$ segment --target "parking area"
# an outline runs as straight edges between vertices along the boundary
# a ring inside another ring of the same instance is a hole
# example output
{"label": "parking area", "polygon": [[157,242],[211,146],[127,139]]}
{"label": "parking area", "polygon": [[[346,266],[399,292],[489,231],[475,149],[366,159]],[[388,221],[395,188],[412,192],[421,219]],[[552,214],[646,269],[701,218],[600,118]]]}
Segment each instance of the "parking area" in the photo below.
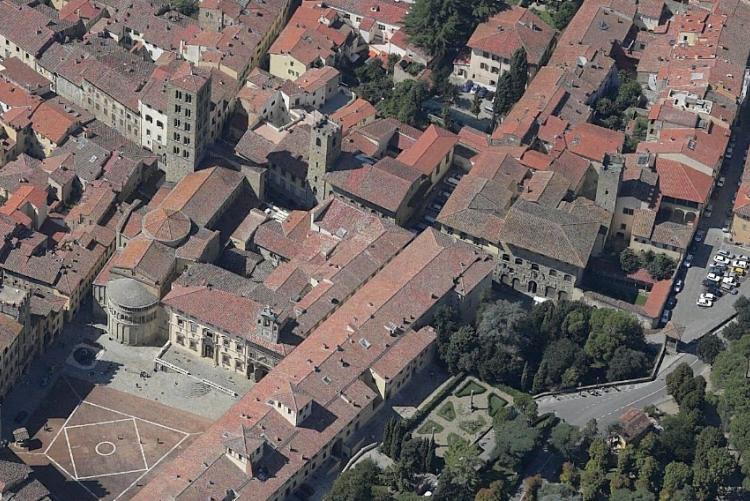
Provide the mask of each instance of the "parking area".
{"label": "parking area", "polygon": [[[712,302],[711,306],[700,306],[696,304],[702,293],[706,292],[705,282],[718,251],[725,251],[733,256],[750,255],[750,249],[734,245],[730,241],[729,225],[735,195],[738,188],[749,142],[742,131],[733,140],[732,152],[726,159],[717,185],[699,225],[700,236],[694,241],[689,251],[691,263],[690,267],[681,267],[677,277],[683,283],[680,292],[670,297],[671,320],[685,327],[683,341],[690,342],[721,325],[734,314],[733,303],[739,294],[750,295],[750,282],[741,276],[736,276],[737,286],[733,293],[725,290],[721,291],[722,295]],[[728,267],[715,277],[723,280],[729,275],[732,267]]]}

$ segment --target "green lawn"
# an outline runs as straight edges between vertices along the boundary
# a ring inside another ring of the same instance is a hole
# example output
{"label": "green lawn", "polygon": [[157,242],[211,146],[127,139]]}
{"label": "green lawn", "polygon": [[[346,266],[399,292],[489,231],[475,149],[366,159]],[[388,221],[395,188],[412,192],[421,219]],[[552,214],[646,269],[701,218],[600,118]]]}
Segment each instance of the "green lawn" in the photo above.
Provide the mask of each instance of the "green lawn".
{"label": "green lawn", "polygon": [[476,419],[461,421],[459,424],[459,428],[463,431],[471,435],[478,433],[486,424],[486,420],[480,415]]}
{"label": "green lawn", "polygon": [[457,434],[452,432],[448,434],[447,439],[448,446],[452,446],[455,442],[460,441],[466,441],[461,437]]}
{"label": "green lawn", "polygon": [[547,24],[554,29],[555,25],[551,12],[545,9],[532,9],[533,13],[539,17]]}
{"label": "green lawn", "polygon": [[473,393],[475,395],[483,394],[486,390],[486,388],[472,380],[470,380],[462,386],[456,393],[456,396],[460,397],[464,397],[469,396]]}
{"label": "green lawn", "polygon": [[437,414],[441,417],[447,421],[452,421],[456,418],[456,414],[453,403],[450,401],[444,403],[444,405],[438,410]]}
{"label": "green lawn", "polygon": [[648,298],[648,294],[647,294],[643,292],[639,292],[635,300],[635,305],[637,305],[641,306],[645,304]]}
{"label": "green lawn", "polygon": [[438,433],[442,432],[444,428],[439,424],[433,421],[428,419],[417,431],[418,434],[429,435],[434,433]]}
{"label": "green lawn", "polygon": [[503,398],[498,395],[493,393],[488,398],[489,408],[489,412],[490,416],[494,416],[498,411],[506,406],[507,402]]}

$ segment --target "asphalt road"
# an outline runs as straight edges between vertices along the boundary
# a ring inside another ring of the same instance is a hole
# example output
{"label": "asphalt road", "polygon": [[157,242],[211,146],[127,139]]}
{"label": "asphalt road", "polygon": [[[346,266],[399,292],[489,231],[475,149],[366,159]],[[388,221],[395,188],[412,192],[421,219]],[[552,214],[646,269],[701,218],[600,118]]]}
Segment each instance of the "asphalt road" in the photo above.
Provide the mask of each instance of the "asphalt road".
{"label": "asphalt road", "polygon": [[592,419],[596,419],[600,429],[605,431],[608,425],[615,422],[624,411],[630,407],[642,408],[648,405],[657,405],[669,398],[666,391],[666,376],[670,373],[682,362],[687,362],[697,375],[709,367],[702,362],[693,354],[683,353],[664,360],[661,371],[655,380],[651,382],[624,386],[618,389],[609,389],[606,393],[599,389],[599,397],[586,392],[584,397],[578,393],[553,397],[545,397],[537,401],[540,413],[553,412],[559,417],[572,425],[583,426]]}

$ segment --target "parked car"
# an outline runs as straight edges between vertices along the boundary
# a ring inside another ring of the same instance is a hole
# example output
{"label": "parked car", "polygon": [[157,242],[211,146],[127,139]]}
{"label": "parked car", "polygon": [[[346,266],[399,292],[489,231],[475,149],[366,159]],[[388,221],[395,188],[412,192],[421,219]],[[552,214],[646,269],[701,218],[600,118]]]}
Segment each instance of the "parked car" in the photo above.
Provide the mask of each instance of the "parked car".
{"label": "parked car", "polygon": [[719,255],[723,256],[727,258],[732,259],[735,257],[733,254],[728,251],[724,249],[719,249],[716,254]]}
{"label": "parked car", "polygon": [[661,323],[665,324],[669,321],[671,317],[672,311],[668,309],[665,309],[663,312],[661,319]]}
{"label": "parked car", "polygon": [[711,281],[714,282],[719,282],[722,280],[722,276],[719,274],[713,273],[709,273],[706,278],[706,279]]}
{"label": "parked car", "polygon": [[676,293],[679,293],[682,289],[683,285],[683,281],[682,279],[678,279],[674,282],[673,289]]}
{"label": "parked car", "polygon": [[730,259],[727,257],[723,255],[717,255],[713,257],[714,262],[715,262],[728,265],[730,263]]}
{"label": "parked car", "polygon": [[725,176],[724,178],[723,176],[719,178],[717,182],[717,187],[721,188],[722,187],[725,185]]}
{"label": "parked car", "polygon": [[700,307],[711,307],[713,306],[713,302],[709,300],[702,297],[700,297],[696,302],[696,304]]}
{"label": "parked car", "polygon": [[472,89],[473,83],[473,81],[472,80],[468,80],[462,85],[461,90],[463,92],[468,92]]}
{"label": "parked car", "polygon": [[483,87],[479,87],[478,91],[477,89],[477,94],[479,98],[483,98],[485,97],[487,93],[487,89],[486,89]]}
{"label": "parked car", "polygon": [[705,287],[705,292],[709,293],[713,295],[718,298],[723,296],[721,289],[715,286]]}
{"label": "parked car", "polygon": [[748,262],[743,260],[737,259],[736,259],[732,261],[732,266],[736,268],[747,269],[748,267]]}
{"label": "parked car", "polygon": [[744,261],[750,262],[750,256],[739,254],[737,256],[736,254],[736,259]]}
{"label": "parked car", "polygon": [[705,231],[701,230],[698,230],[695,235],[695,236],[694,240],[697,242],[701,242],[703,239],[705,235]]}
{"label": "parked car", "polygon": [[687,254],[684,259],[683,264],[686,268],[687,268],[691,267],[693,259],[693,254]]}
{"label": "parked car", "polygon": [[728,292],[732,294],[736,294],[737,289],[736,288],[733,284],[727,283],[722,283],[720,287],[721,287],[721,290]]}
{"label": "parked car", "polygon": [[718,299],[717,296],[712,293],[708,292],[705,292],[700,295],[700,298],[704,298],[710,301],[715,301]]}
{"label": "parked car", "polygon": [[721,278],[722,283],[729,284],[735,286],[737,285],[737,283],[734,277],[728,276]]}
{"label": "parked car", "polygon": [[704,217],[711,217],[713,209],[713,207],[711,203],[710,203],[705,206],[704,211],[703,213]]}
{"label": "parked car", "polygon": [[725,265],[717,264],[713,264],[707,269],[711,272],[716,273],[724,273],[727,271],[727,267]]}

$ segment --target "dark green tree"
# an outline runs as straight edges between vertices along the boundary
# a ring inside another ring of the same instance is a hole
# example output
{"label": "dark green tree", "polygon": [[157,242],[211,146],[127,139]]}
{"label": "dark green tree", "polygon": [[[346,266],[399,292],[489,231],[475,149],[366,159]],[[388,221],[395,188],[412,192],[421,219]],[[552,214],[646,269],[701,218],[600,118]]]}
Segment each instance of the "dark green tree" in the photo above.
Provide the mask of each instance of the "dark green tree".
{"label": "dark green tree", "polygon": [[477,22],[484,22],[490,17],[507,8],[507,4],[502,0],[474,0],[472,13],[474,18]]}
{"label": "dark green tree", "polygon": [[731,322],[725,326],[722,330],[722,336],[727,339],[731,341],[738,340],[748,332],[747,328],[739,322]]}
{"label": "dark green tree", "polygon": [[660,436],[660,442],[662,447],[671,457],[678,461],[688,463],[692,462],[695,449],[695,437],[698,425],[697,420],[695,415],[691,413],[680,412],[673,416],[667,416],[663,418],[661,423],[663,430]]}
{"label": "dark green tree", "polygon": [[199,11],[199,7],[198,0],[171,0],[171,4],[174,9],[187,16],[191,16]]}
{"label": "dark green tree", "polygon": [[708,334],[700,338],[696,349],[696,353],[700,359],[707,363],[712,364],[718,355],[724,348],[724,342],[715,334]]}
{"label": "dark green tree", "polygon": [[700,457],[696,457],[695,463],[693,465],[693,485],[704,499],[717,499],[717,494],[724,485],[735,470],[736,466],[736,461],[726,448],[722,447],[715,447],[707,450]]}
{"label": "dark green tree", "polygon": [[496,441],[496,452],[502,460],[504,464],[511,468],[515,468],[522,463],[535,448],[538,444],[541,434],[538,429],[530,425],[527,419],[524,416],[520,415],[510,420],[495,420],[494,426]]}
{"label": "dark green tree", "polygon": [[373,487],[377,485],[379,477],[381,472],[377,465],[371,460],[366,460],[359,463],[353,468],[344,472],[338,477],[326,499],[328,501],[372,501],[376,498],[373,493]]}
{"label": "dark green tree", "polygon": [[[625,248],[620,254],[620,266],[622,270],[626,273],[632,273],[636,271],[640,268],[640,260],[638,256],[635,252],[628,248]],[[604,98],[597,103],[597,109],[604,100]]]}
{"label": "dark green tree", "polygon": [[591,331],[585,345],[585,352],[595,360],[602,363],[609,363],[618,347],[623,346],[638,350],[643,349],[645,340],[642,327],[635,317],[627,313],[616,310],[604,308],[600,308],[593,311],[590,318]]}
{"label": "dark green tree", "polygon": [[510,96],[513,103],[517,102],[521,98],[525,91],[528,80],[528,68],[527,55],[525,49],[522,47],[515,51],[512,57],[509,73],[510,75]]}
{"label": "dark green tree", "polygon": [[558,8],[553,12],[552,17],[554,27],[559,30],[565,29],[574,16],[580,6],[580,0],[567,0],[559,4]]}
{"label": "dark green tree", "polygon": [[694,373],[692,369],[688,364],[683,362],[676,367],[666,378],[666,382],[667,392],[679,402],[680,398],[685,392],[684,388],[691,384],[691,383],[694,378]]}
{"label": "dark green tree", "polygon": [[607,374],[608,381],[615,381],[633,378],[646,375],[650,364],[650,359],[643,351],[639,351],[623,346],[619,346],[615,351],[609,363]]}
{"label": "dark green tree", "polygon": [[655,501],[655,497],[654,494],[644,489],[629,490],[625,489],[619,489],[612,492],[607,500],[612,501]]}
{"label": "dark green tree", "polygon": [[600,438],[595,438],[589,448],[589,456],[590,458],[581,474],[580,483],[581,491],[584,501],[590,501],[598,498],[603,495],[607,484],[607,480],[606,473],[608,469],[608,446],[604,440]]}
{"label": "dark green tree", "polygon": [[470,3],[462,0],[415,0],[405,19],[405,29],[410,37],[410,41],[416,45],[425,49],[433,55],[439,57],[446,54],[450,49],[461,46],[468,37],[475,25]]}
{"label": "dark green tree", "polygon": [[493,103],[493,128],[508,112],[514,103],[512,96],[512,84],[510,74],[507,72],[499,77],[496,87],[495,97]]}
{"label": "dark green tree", "polygon": [[692,483],[692,471],[691,467],[684,463],[676,461],[668,463],[665,469],[663,479],[662,490],[660,494],[660,498],[665,499],[671,499],[675,492],[680,490]]}
{"label": "dark green tree", "polygon": [[651,261],[647,265],[647,271],[651,277],[657,280],[662,280],[670,278],[673,274],[676,268],[676,261],[663,253],[657,253]]}
{"label": "dark green tree", "polygon": [[459,439],[450,444],[443,457],[445,464],[443,471],[443,475],[447,474],[451,483],[460,486],[469,491],[473,494],[477,488],[479,480],[477,469],[481,462],[479,458],[479,453],[475,446],[461,439]]}
{"label": "dark green tree", "polygon": [[478,118],[478,117],[481,112],[482,99],[480,98],[479,93],[475,93],[473,97],[472,103],[470,111],[474,116]]}
{"label": "dark green tree", "polygon": [[572,460],[578,454],[583,438],[581,433],[578,428],[570,425],[561,420],[550,432],[549,443],[565,460]]}

